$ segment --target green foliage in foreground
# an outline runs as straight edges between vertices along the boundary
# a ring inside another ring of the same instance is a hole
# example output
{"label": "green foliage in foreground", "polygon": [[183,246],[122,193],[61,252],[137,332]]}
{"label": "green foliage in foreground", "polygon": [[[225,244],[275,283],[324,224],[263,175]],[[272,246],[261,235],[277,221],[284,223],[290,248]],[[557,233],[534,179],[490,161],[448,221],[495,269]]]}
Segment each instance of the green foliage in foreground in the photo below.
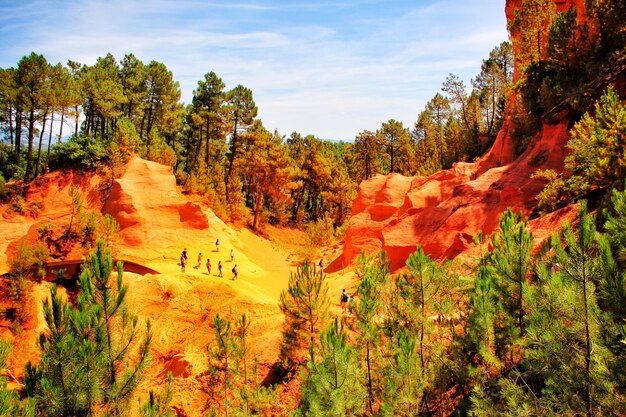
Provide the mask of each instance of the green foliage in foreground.
{"label": "green foliage in foreground", "polygon": [[626,412],[626,381],[624,377],[626,358],[626,285],[624,267],[614,256],[624,252],[626,245],[620,225],[626,222],[626,193],[614,192],[614,210],[607,217],[607,235],[596,230],[596,216],[587,213],[585,201],[581,203],[576,228],[568,224],[552,238],[541,253],[532,256],[532,236],[528,230],[527,220],[509,210],[502,215],[499,229],[491,236],[490,253],[484,250],[484,238],[479,233],[480,256],[472,270],[450,263],[438,265],[425,254],[421,247],[407,259],[408,274],[389,274],[386,254],[360,257],[357,271],[360,281],[348,315],[344,315],[321,334],[319,354],[312,358],[303,372],[302,397],[298,413],[304,416],[364,415],[385,416],[438,415],[442,414],[488,416],[551,415],[619,416]]}
{"label": "green foliage in foreground", "polygon": [[[7,387],[8,378],[4,376],[0,376],[0,415],[8,417],[35,417],[35,402],[29,399],[21,402],[18,392],[14,390],[8,390]],[[6,369],[6,362],[11,351],[11,347],[10,343],[4,340],[0,339],[0,369]]]}
{"label": "green foliage in foreground", "polygon": [[149,321],[143,331],[136,317],[128,313],[125,301],[127,289],[122,280],[122,265],[117,264],[117,279],[111,280],[113,265],[110,251],[104,249],[103,241],[98,241],[97,247],[85,263],[80,282],[81,292],[75,307],[59,294],[56,286],[51,287],[49,300],[44,302],[44,315],[49,330],[39,336],[42,353],[40,364],[36,366],[27,363],[25,382],[27,395],[35,400],[38,416],[81,416],[106,414],[111,416],[124,415],[128,404],[149,362],[149,347],[152,336]]}

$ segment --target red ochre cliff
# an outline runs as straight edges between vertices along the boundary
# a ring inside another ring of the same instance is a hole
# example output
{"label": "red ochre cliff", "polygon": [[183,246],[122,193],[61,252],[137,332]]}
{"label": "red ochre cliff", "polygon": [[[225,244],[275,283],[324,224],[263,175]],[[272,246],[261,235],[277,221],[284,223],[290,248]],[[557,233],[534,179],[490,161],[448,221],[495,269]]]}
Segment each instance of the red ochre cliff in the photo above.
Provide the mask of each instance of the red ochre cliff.
{"label": "red ochre cliff", "polygon": [[[531,178],[532,173],[539,169],[563,169],[564,146],[567,141],[567,119],[553,124],[546,124],[523,155],[511,163],[487,168],[491,164],[490,158],[500,158],[495,148],[482,160],[476,163],[457,163],[452,169],[439,172],[428,177],[405,177],[399,174],[379,175],[361,184],[355,200],[344,246],[343,265],[349,265],[362,250],[369,253],[381,250],[387,251],[394,269],[403,266],[406,259],[420,244],[430,256],[439,259],[446,258],[450,259],[470,249],[474,235],[481,230],[486,234],[493,232],[497,227],[500,214],[509,208],[529,217],[536,207],[535,197],[543,188],[545,181]],[[565,222],[574,218],[575,210],[569,206],[548,216],[534,219],[529,223],[538,245]],[[496,143],[506,141],[507,128],[501,131]]]}
{"label": "red ochre cliff", "polygon": [[[489,235],[497,228],[500,215],[508,208],[530,217],[536,209],[536,196],[544,188],[545,180],[532,178],[532,174],[539,169],[552,169],[559,171],[563,169],[566,144],[569,138],[568,128],[570,121],[565,112],[549,122],[545,122],[522,155],[515,160],[511,137],[512,121],[509,113],[490,151],[475,163],[457,163],[451,169],[438,172],[428,177],[405,177],[398,174],[378,175],[362,183],[354,202],[342,256],[333,265],[338,267],[350,265],[361,251],[371,253],[381,250],[388,251],[393,270],[402,267],[408,257],[420,244],[430,256],[439,259],[451,259],[471,249],[473,237],[479,230]],[[567,221],[575,218],[575,208],[567,207],[544,217],[533,216],[530,225],[537,246]],[[558,10],[565,10],[573,4],[580,10],[584,10],[583,0],[556,0]],[[506,12],[509,22],[516,8],[521,6],[521,0],[507,0]],[[515,32],[511,39],[516,49]],[[511,106],[515,99],[514,95],[510,100]]]}

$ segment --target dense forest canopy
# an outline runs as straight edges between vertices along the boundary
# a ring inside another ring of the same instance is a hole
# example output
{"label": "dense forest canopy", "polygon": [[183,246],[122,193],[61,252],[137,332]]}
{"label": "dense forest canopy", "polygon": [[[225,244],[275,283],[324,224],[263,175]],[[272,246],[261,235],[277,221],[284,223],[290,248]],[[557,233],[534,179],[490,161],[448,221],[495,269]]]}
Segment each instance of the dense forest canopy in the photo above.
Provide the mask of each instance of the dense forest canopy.
{"label": "dense forest canopy", "polygon": [[442,88],[419,115],[412,129],[395,120],[384,122],[376,132],[363,131],[350,143],[327,141],[295,132],[287,137],[277,132],[268,132],[257,117],[258,110],[251,90],[241,85],[229,89],[218,75],[210,71],[198,82],[190,104],[182,104],[180,86],[165,65],[155,61],[145,64],[130,52],[119,61],[109,53],[90,66],[69,60],[66,65],[49,63],[45,57],[34,52],[22,58],[14,68],[0,69],[1,174],[6,181],[20,179],[28,182],[47,171],[69,165],[110,169],[115,177],[129,154],[134,154],[172,166],[179,181],[187,190],[205,194],[217,211],[233,220],[243,219],[247,207],[252,211],[252,227],[266,221],[301,224],[329,216],[337,227],[346,219],[358,183],[379,173],[397,172],[406,175],[426,175],[480,155],[492,142],[502,123],[512,75],[513,58],[511,44],[505,42],[496,47],[485,60],[470,90],[458,76],[449,74]]}

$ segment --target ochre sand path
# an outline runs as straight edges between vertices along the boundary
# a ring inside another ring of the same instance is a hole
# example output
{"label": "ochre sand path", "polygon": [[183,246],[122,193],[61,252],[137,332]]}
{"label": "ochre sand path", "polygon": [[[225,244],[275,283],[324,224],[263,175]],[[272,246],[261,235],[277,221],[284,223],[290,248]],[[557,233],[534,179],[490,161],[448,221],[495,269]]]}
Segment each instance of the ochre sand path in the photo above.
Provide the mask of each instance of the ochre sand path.
{"label": "ochre sand path", "polygon": [[[161,273],[141,275],[129,272],[124,272],[124,280],[129,286],[127,298],[129,309],[137,314],[141,321],[150,320],[153,332],[152,361],[144,380],[138,389],[138,395],[145,399],[150,389],[157,389],[165,383],[168,371],[173,373],[174,405],[190,416],[203,416],[206,400],[208,351],[214,344],[213,318],[217,314],[234,322],[246,313],[251,322],[249,339],[250,357],[259,359],[262,378],[277,358],[280,344],[283,316],[279,308],[280,293],[287,288],[290,274],[295,271],[305,234],[299,231],[269,227],[268,231],[271,241],[258,236],[244,227],[235,229],[223,222],[209,209],[180,194],[170,168],[137,158],[130,161],[124,175],[113,185],[109,199],[102,208],[102,212],[114,215],[121,224],[120,239],[112,244],[113,256],[154,269]],[[31,235],[39,222],[52,220],[60,224],[69,220],[68,197],[69,181],[58,180],[47,183],[48,189],[40,192],[46,195],[42,211],[37,218],[17,215],[4,219],[0,244],[4,258],[0,258],[2,270],[7,271],[7,248],[27,233]],[[36,360],[39,354],[36,341],[40,332],[46,329],[41,307],[41,301],[48,296],[50,283],[44,281],[33,287],[32,301],[33,319],[19,338],[13,338],[19,357],[12,358],[10,370],[20,378],[27,360]],[[353,274],[344,272],[328,275],[331,312],[339,314],[338,296],[342,288],[354,289]],[[99,180],[86,180],[81,190],[86,197],[95,195]],[[235,252],[234,263],[238,264],[239,278],[232,282],[230,254],[231,247]],[[184,274],[178,265],[181,251],[186,247],[189,263]],[[217,262],[222,260],[224,277],[217,278]],[[213,264],[212,275],[207,274],[205,264],[208,256]],[[194,269],[199,251],[204,254],[200,269]],[[87,208],[99,210],[96,197]],[[332,252],[325,255],[326,265],[336,255]],[[220,252],[215,251],[215,241],[220,238]]]}
{"label": "ochre sand path", "polygon": [[[128,303],[140,316],[151,320],[154,335],[152,349],[154,360],[139,393],[145,393],[164,382],[168,371],[174,375],[175,403],[191,416],[200,416],[206,399],[207,347],[212,348],[214,341],[213,318],[217,314],[234,322],[246,313],[251,321],[249,343],[251,357],[257,357],[265,372],[278,357],[283,318],[279,308],[280,293],[287,288],[290,274],[296,271],[296,258],[292,250],[306,238],[303,232],[270,228],[269,235],[280,234],[280,238],[270,241],[256,235],[244,227],[235,229],[224,223],[211,210],[190,201],[177,190],[170,168],[136,158],[130,162],[124,175],[113,187],[111,197],[116,205],[107,202],[103,210],[115,215],[122,226],[120,243],[114,249],[114,255],[128,259],[159,271],[159,275],[144,275],[126,274],[129,285]],[[350,274],[340,275],[336,278],[329,276],[330,297],[339,291]],[[182,249],[187,247],[188,263],[184,274],[178,266]],[[217,263],[222,260],[224,278],[217,277]],[[211,259],[212,267],[211,276],[206,271],[206,257]],[[233,282],[232,266],[238,266],[239,278]],[[198,251],[203,255],[200,267],[196,270]],[[234,262],[230,261],[230,249],[235,251]],[[215,244],[217,237],[220,241],[218,253]]]}

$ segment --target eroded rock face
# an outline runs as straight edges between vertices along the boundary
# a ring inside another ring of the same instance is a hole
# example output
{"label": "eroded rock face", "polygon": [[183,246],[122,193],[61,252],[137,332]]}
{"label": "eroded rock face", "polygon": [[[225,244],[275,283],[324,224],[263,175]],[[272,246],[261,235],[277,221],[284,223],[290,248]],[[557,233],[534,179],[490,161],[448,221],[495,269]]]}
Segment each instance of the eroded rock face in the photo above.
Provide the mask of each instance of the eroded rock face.
{"label": "eroded rock face", "polygon": [[[429,177],[405,177],[397,174],[379,175],[362,183],[352,209],[352,215],[346,237],[343,255],[343,266],[351,264],[362,249],[369,254],[383,249],[388,252],[393,269],[402,267],[409,255],[421,244],[427,254],[438,259],[451,259],[471,249],[474,235],[481,230],[487,235],[497,228],[500,215],[509,207],[516,212],[520,211],[526,216],[531,216],[536,207],[536,196],[544,188],[545,180],[532,178],[532,174],[539,169],[562,170],[566,144],[568,139],[568,120],[564,119],[553,124],[546,124],[529,146],[528,150],[513,162],[498,167],[507,154],[492,152],[474,164],[463,163],[455,164],[452,169],[436,173]],[[565,221],[574,218],[572,209],[554,213],[547,219],[539,218],[530,222],[531,230],[536,229],[537,246]]]}
{"label": "eroded rock face", "polygon": [[154,243],[153,236],[163,237],[163,232],[173,228],[179,229],[182,222],[186,228],[199,229],[208,229],[209,225],[207,217],[198,204],[183,200],[177,190],[175,180],[170,167],[138,158],[133,158],[128,164],[125,174],[119,179],[114,181],[109,197],[102,209],[103,213],[112,215],[120,225],[120,235],[129,246],[137,246]]}

